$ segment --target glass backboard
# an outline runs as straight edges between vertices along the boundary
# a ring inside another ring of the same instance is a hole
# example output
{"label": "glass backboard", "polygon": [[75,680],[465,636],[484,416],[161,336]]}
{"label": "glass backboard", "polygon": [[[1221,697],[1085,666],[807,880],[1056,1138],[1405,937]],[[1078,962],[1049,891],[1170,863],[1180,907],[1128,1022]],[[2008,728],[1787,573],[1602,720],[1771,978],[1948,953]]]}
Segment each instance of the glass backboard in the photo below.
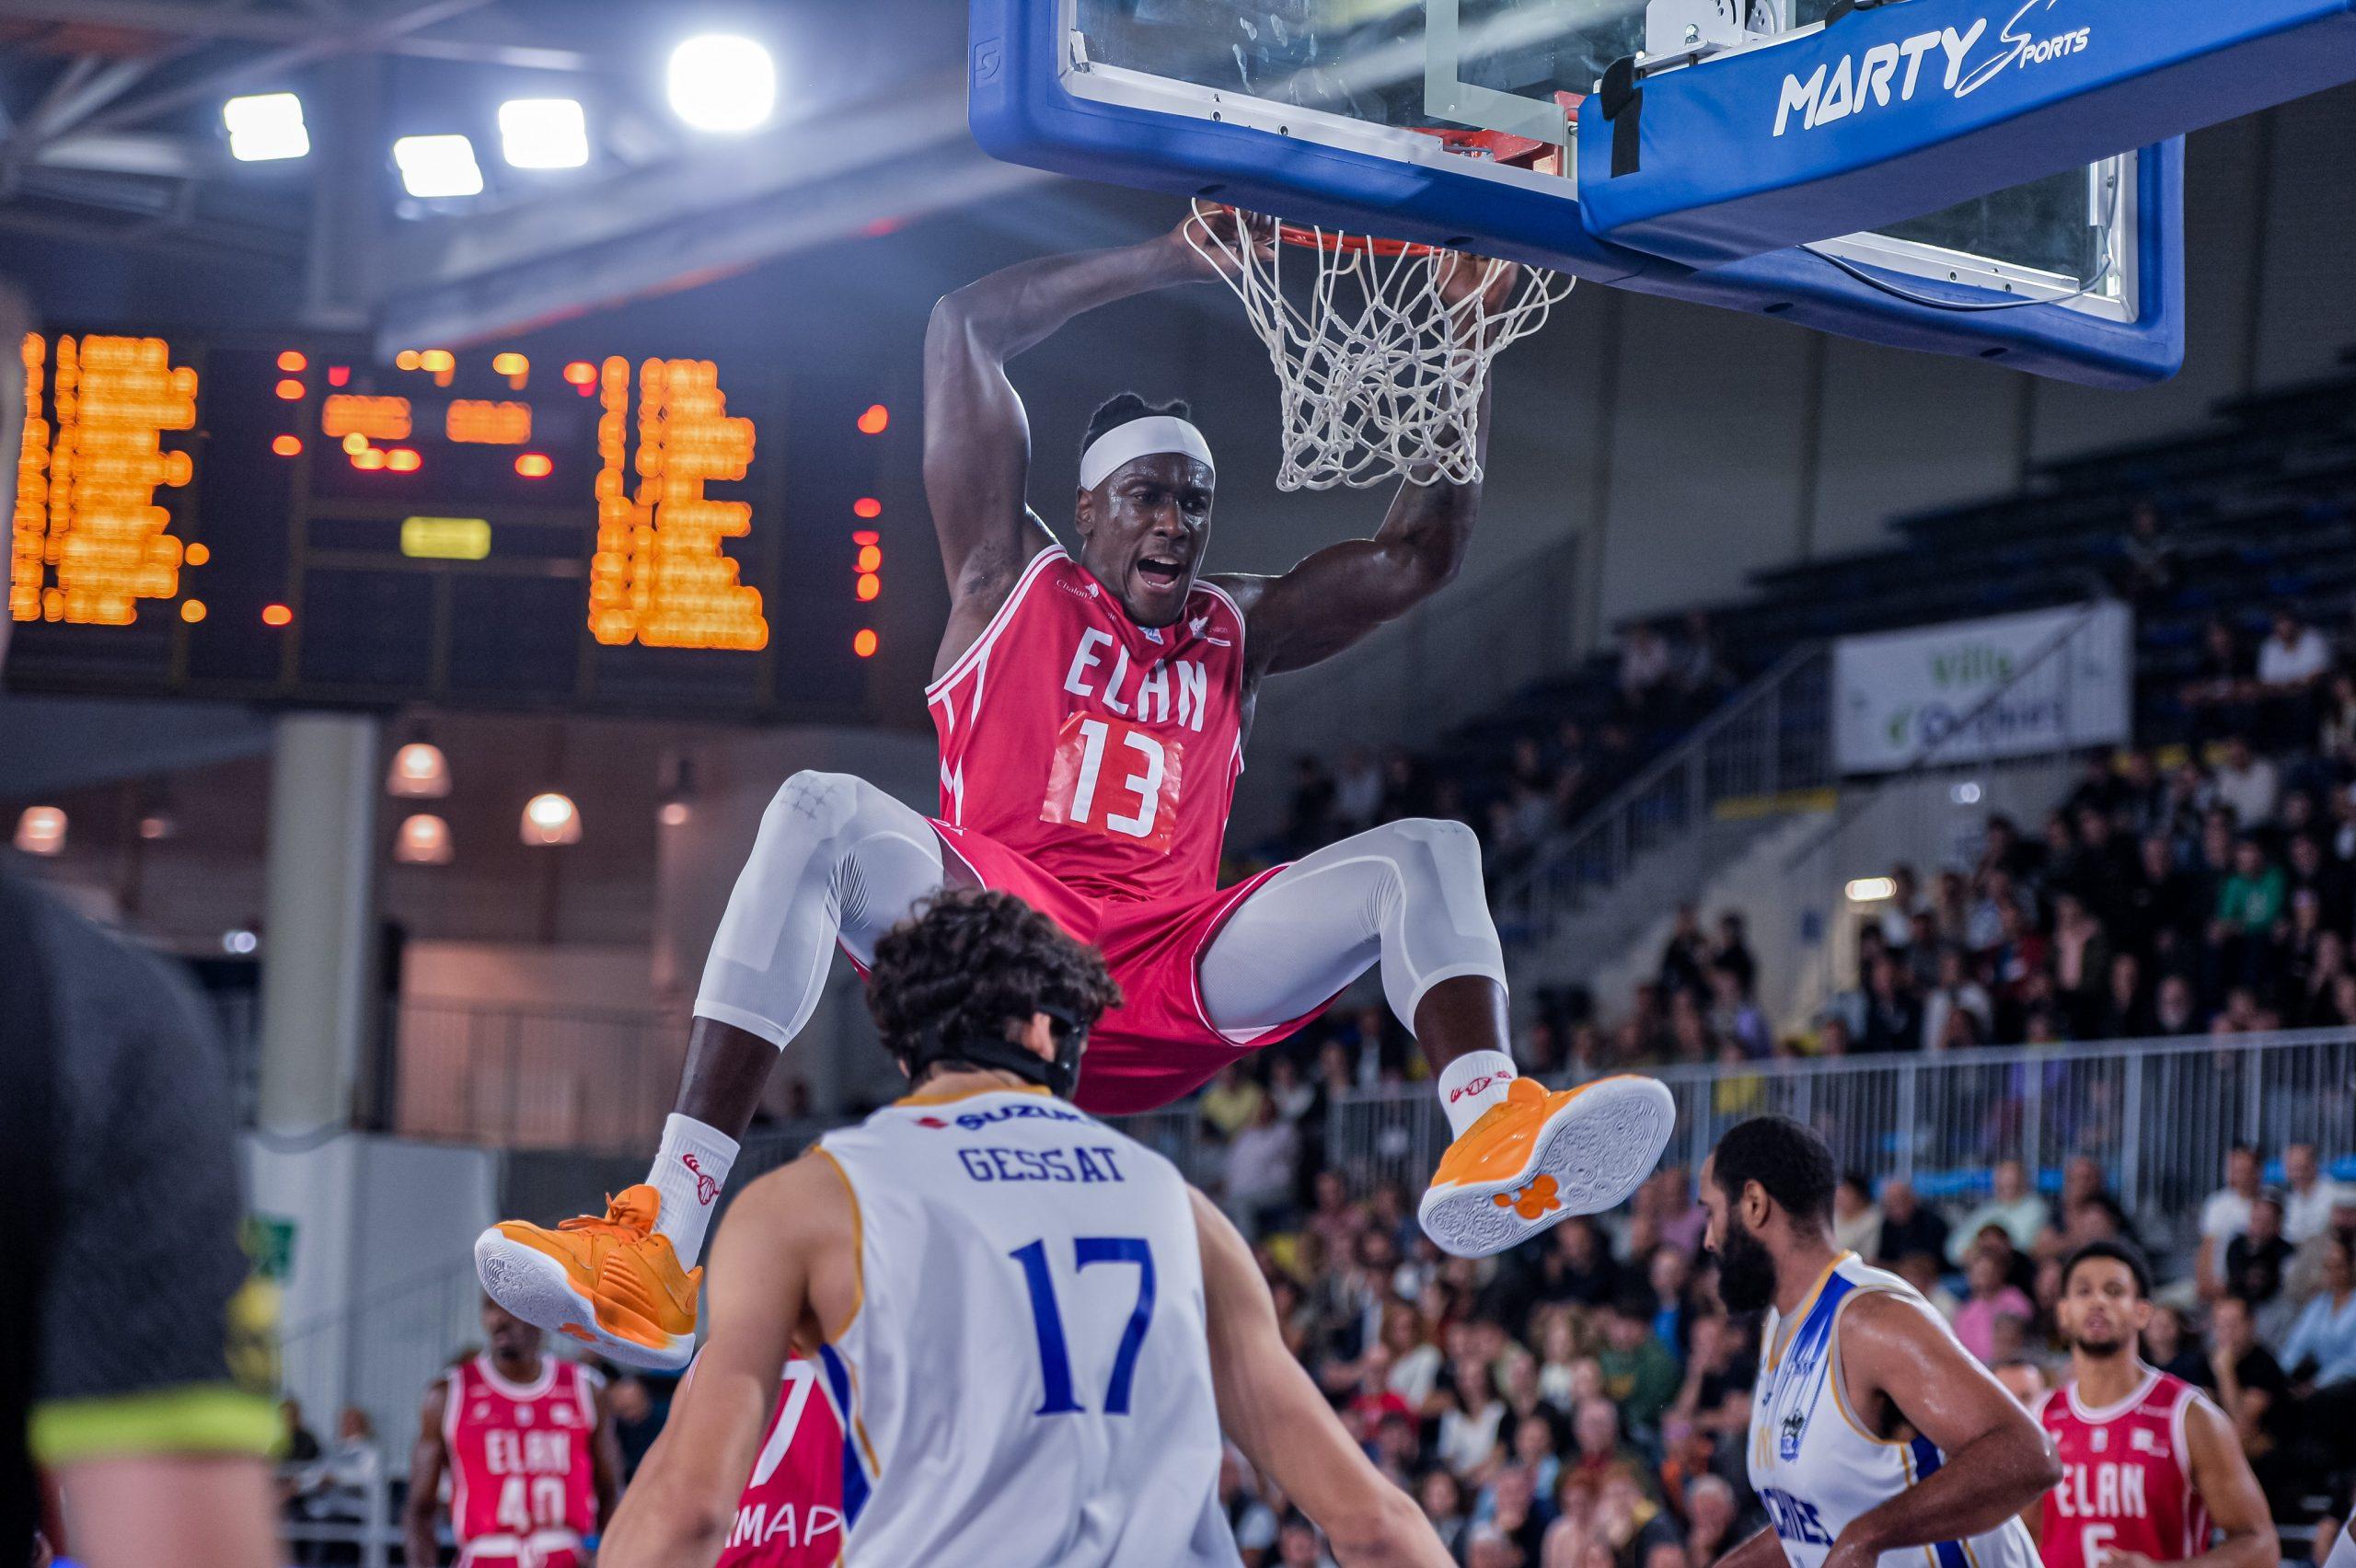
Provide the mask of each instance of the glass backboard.
{"label": "glass backboard", "polygon": [[[1415,166],[1439,167],[1576,201],[1575,109],[1616,63],[1647,47],[1646,0],[1057,0],[1067,27],[1066,86],[1077,98],[1193,115]],[[1979,287],[2118,322],[2137,316],[2134,159],[2130,156],[2038,179],[1858,235],[1822,237],[1823,254],[1884,273]],[[1565,146],[1542,172],[1470,160],[1415,133],[1437,128],[1491,130]],[[1818,28],[1831,0],[1715,0],[1720,7],[1747,5],[1741,24],[1768,39]]]}

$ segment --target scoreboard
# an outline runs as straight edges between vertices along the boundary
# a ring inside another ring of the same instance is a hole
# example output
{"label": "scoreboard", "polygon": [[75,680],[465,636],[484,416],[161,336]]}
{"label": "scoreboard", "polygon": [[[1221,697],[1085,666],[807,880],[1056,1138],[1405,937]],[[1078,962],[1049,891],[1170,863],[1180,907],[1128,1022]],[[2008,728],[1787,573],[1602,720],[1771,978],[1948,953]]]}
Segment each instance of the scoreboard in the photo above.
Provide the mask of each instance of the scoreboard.
{"label": "scoreboard", "polygon": [[319,338],[270,341],[55,331],[20,344],[28,412],[11,530],[8,611],[17,627],[8,675],[12,688],[370,705],[408,701],[776,718],[849,718],[862,711],[883,625],[886,502],[902,439],[885,406],[803,398],[772,368],[709,358],[420,349],[372,363],[359,342]]}

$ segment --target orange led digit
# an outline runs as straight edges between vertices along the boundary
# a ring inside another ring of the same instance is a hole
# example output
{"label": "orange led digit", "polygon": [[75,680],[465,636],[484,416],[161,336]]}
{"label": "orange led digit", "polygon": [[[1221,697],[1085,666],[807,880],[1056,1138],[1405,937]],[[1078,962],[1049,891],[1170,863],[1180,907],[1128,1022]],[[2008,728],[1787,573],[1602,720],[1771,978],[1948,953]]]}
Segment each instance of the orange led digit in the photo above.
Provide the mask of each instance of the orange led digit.
{"label": "orange led digit", "polygon": [[530,407],[523,402],[458,399],[450,403],[445,419],[445,434],[453,443],[521,446],[531,439],[532,422]]}
{"label": "orange led digit", "polygon": [[186,487],[193,477],[192,460],[186,452],[164,450],[161,436],[195,428],[198,377],[192,368],[173,366],[165,340],[95,335],[56,338],[52,368],[37,336],[22,345],[29,413],[18,455],[18,500],[12,520],[11,616],[94,625],[130,625],[136,619],[136,600],[177,597],[182,543],[167,533],[171,514],[156,501],[158,490]]}
{"label": "orange led digit", "polygon": [[398,441],[410,437],[412,420],[411,402],[405,397],[334,394],[326,398],[321,409],[322,432],[329,437],[345,438],[355,435],[373,441]]}
{"label": "orange led digit", "polygon": [[754,650],[766,646],[769,635],[758,591],[738,582],[739,563],[723,554],[722,540],[749,535],[752,510],[747,503],[712,500],[704,493],[708,481],[743,479],[754,457],[754,421],[729,414],[712,362],[650,359],[640,367],[634,491],[628,484],[624,460],[629,424],[629,366],[617,357],[606,361],[600,375],[603,413],[598,425],[598,537],[592,562],[589,626],[600,643]]}

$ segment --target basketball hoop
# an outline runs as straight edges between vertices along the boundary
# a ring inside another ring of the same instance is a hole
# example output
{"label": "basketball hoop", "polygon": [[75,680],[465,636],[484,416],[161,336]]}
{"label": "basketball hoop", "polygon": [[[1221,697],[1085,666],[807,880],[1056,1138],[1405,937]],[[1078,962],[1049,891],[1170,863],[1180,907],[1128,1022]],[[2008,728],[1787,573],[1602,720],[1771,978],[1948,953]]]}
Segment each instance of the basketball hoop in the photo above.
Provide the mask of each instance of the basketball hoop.
{"label": "basketball hoop", "polygon": [[[1503,348],[1539,329],[1576,282],[1570,276],[1522,267],[1499,300],[1490,297],[1512,264],[1409,242],[1290,224],[1276,225],[1277,242],[1265,257],[1240,223],[1230,238],[1205,221],[1188,225],[1185,236],[1237,294],[1279,377],[1282,411],[1280,490],[1361,488],[1411,474],[1467,485],[1482,478],[1477,440],[1480,403],[1491,363]],[[1461,265],[1482,269],[1452,306],[1447,293]],[[1309,280],[1304,302],[1287,296],[1288,271]],[[1198,220],[1214,210],[1195,203]]]}

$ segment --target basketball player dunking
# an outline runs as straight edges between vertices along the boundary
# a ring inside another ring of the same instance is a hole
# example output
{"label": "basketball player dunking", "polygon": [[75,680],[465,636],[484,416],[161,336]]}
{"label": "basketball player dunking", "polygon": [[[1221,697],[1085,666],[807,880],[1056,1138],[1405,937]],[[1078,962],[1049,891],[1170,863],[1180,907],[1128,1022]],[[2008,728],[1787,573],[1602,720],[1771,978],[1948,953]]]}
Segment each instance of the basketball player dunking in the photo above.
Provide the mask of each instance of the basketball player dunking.
{"label": "basketball player dunking", "polygon": [[1097,1029],[1081,1104],[1112,1114],[1157,1108],[1188,1093],[1238,1055],[1295,1032],[1369,966],[1429,1061],[1455,1136],[1420,1207],[1426,1231],[1460,1256],[1497,1252],[1568,1216],[1615,1205],[1650,1172],[1670,1130],[1671,1098],[1657,1081],[1625,1077],[1553,1095],[1518,1078],[1507,1049],[1506,975],[1472,833],[1458,822],[1395,821],[1225,890],[1216,884],[1219,851],[1260,682],[1329,659],[1424,601],[1457,572],[1479,508],[1480,486],[1411,476],[1374,536],[1333,545],[1276,577],[1202,576],[1217,477],[1211,450],[1179,404],[1157,409],[1128,394],[1103,405],[1085,433],[1068,550],[1025,504],[1031,432],[1004,365],[1081,313],[1126,297],[1214,275],[1180,231],[1133,247],[1031,261],[989,276],[940,302],[928,332],[925,475],[953,602],[928,698],[941,747],[940,816],[930,820],[858,778],[805,771],[788,778],[768,810],[701,978],[683,1083],[648,1182],[553,1230],[511,1221],[483,1234],[477,1254],[486,1289],[517,1313],[637,1366],[677,1366],[691,1347],[702,1233],[775,1057],[813,1016],[834,946],[865,964],[878,938],[936,888],[974,883],[1017,894],[1107,956],[1125,999]]}
{"label": "basketball player dunking", "polygon": [[2138,1353],[2141,1334],[2151,1318],[2148,1272],[2140,1255],[2120,1243],[2096,1240],[2079,1249],[2066,1261],[2057,1317],[2073,1353],[2071,1381],[2044,1397],[2036,1412],[2063,1469],[2060,1483],[2025,1516],[2038,1535],[2044,1568],[2151,1568],[2154,1563],[2192,1562],[2202,1568],[2275,1568],[2281,1553],[2267,1504],[2232,1422],[2194,1386],[2146,1365]]}
{"label": "basketball player dunking", "polygon": [[2029,1414],[1962,1346],[1935,1310],[1905,1282],[1835,1247],[1830,1225],[1836,1170],[1830,1149],[1813,1132],[1784,1117],[1756,1117],[1729,1130],[1704,1168],[1708,1243],[1720,1261],[1719,1296],[1731,1312],[1766,1311],[1749,1448],[1749,1475],[1772,1523],[1719,1561],[1722,1568],[2036,1568],[2033,1540],[2016,1516],[2060,1476]]}
{"label": "basketball player dunking", "polygon": [[449,1509],[460,1568],[587,1568],[590,1548],[620,1490],[619,1449],[602,1380],[586,1367],[545,1355],[539,1330],[486,1301],[481,1314],[486,1343],[483,1353],[453,1367],[427,1389],[413,1452],[405,1519],[407,1562],[429,1565],[440,1562],[434,1529],[442,1476],[451,1475]]}
{"label": "basketball player dunking", "polygon": [[[1346,1568],[1448,1568],[1448,1554],[1415,1505],[1378,1470],[1286,1344],[1269,1291],[1242,1236],[1168,1161],[1069,1103],[1114,987],[1103,959],[1019,899],[992,890],[951,890],[878,941],[870,998],[884,1044],[909,1077],[912,1093],[745,1190],[714,1251],[710,1336],[600,1550],[600,1568],[664,1568],[712,1562],[726,1541],[745,1542],[758,1497],[738,1488],[780,1452],[783,1416],[761,1427],[772,1403],[824,1405],[821,1435],[844,1435],[827,1560],[887,1564],[1055,1564],[1058,1568],[1236,1568],[1241,1560],[1218,1497],[1223,1433],[1328,1535]],[[796,1349],[816,1359],[814,1386],[779,1379]]]}

